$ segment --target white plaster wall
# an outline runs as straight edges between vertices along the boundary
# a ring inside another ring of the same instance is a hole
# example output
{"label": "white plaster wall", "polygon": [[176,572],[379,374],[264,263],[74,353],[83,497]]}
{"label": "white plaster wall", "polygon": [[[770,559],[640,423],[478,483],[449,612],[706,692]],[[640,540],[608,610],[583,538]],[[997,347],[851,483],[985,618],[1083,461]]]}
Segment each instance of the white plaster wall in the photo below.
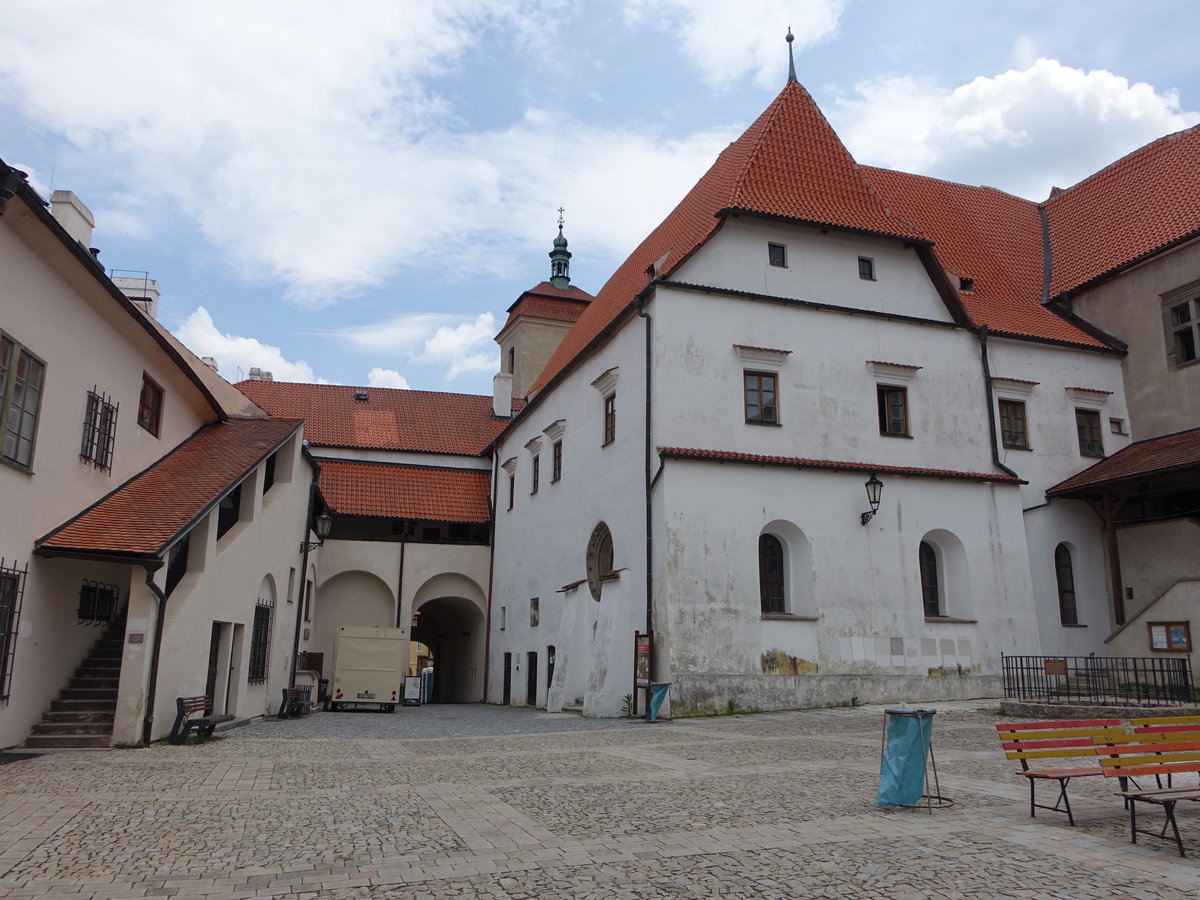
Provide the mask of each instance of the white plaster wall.
{"label": "white plaster wall", "polygon": [[[0,555],[8,565],[29,566],[13,663],[12,696],[0,709],[0,747],[19,743],[57,695],[96,637],[94,627],[77,624],[76,611],[80,580],[85,577],[127,585],[129,575],[116,575],[105,566],[81,567],[55,560],[32,560],[33,541],[81,511],[162,456],[215,415],[203,397],[154,340],[20,202],[13,201],[0,219],[0,271],[5,272],[0,328],[46,364],[31,472],[0,463],[0,491],[5,508],[22,512],[0,518]],[[99,470],[79,457],[87,392],[94,387],[111,395],[119,407],[112,470]],[[165,389],[162,431],[157,438],[137,426],[137,411],[144,370]]]}
{"label": "white plaster wall", "polygon": [[389,450],[370,450],[310,445],[310,452],[319,459],[344,460],[366,462],[376,462],[400,465],[434,466],[463,469],[490,471],[491,465],[490,459],[483,457],[473,457],[460,455],[413,452],[404,452]]}
{"label": "white plaster wall", "polygon": [[[857,696],[884,699],[930,699],[947,694],[947,681],[964,676],[998,676],[1001,652],[1015,653],[1037,644],[1037,629],[1027,568],[1019,496],[1015,487],[930,479],[886,477],[879,515],[864,528],[857,517],[864,504],[863,475],[670,460],[658,488],[664,512],[663,571],[656,575],[656,604],[669,621],[670,680],[691,685],[687,708],[725,708],[722,679],[745,675],[753,689],[742,705],[779,706],[849,700],[838,693],[840,683]],[[793,522],[810,539],[816,621],[763,619],[759,606],[757,540],[765,524],[780,520]],[[917,555],[919,541],[940,530],[953,533],[962,544],[962,571],[945,588],[947,614],[975,621],[926,621],[922,607]],[[771,679],[790,674],[825,677],[825,697],[798,696],[793,685],[777,691]],[[903,676],[904,697],[886,685],[891,676]],[[708,681],[707,695],[697,685]]]}
{"label": "white plaster wall", "polygon": [[[1187,656],[1190,660],[1194,683],[1200,658],[1198,629],[1200,625],[1196,617],[1196,611],[1200,606],[1200,579],[1186,578],[1176,582],[1152,604],[1131,615],[1124,627],[1115,633],[1109,641],[1106,656],[1162,657]],[[1189,622],[1193,649],[1190,654],[1156,651],[1152,649],[1148,626],[1149,622]]]}
{"label": "white plaster wall", "polygon": [[[947,322],[952,319],[913,249],[906,249],[901,241],[853,234],[749,217],[735,217],[728,219],[706,245],[670,276],[672,280],[863,309],[868,309]],[[787,267],[770,266],[768,260],[768,242],[786,246]],[[859,278],[858,257],[874,259],[876,281]]]}
{"label": "white plaster wall", "polygon": [[[983,377],[975,336],[965,331],[662,288],[658,290],[650,311],[655,318],[655,444],[795,457],[936,468],[992,473],[987,413],[983,405]],[[792,351],[778,370],[779,427],[745,424],[743,371],[763,367],[743,361],[734,344]],[[876,385],[887,382],[907,387],[910,438],[880,435]],[[873,360],[920,367],[906,383],[878,375],[867,362]]]}
{"label": "white plaster wall", "polygon": [[1200,527],[1194,519],[1177,519],[1168,521],[1123,527],[1118,530],[1119,553],[1121,561],[1123,586],[1133,595],[1126,602],[1126,612],[1131,616],[1148,605],[1156,603],[1179,581],[1200,579],[1200,556],[1195,552],[1200,543]]}
{"label": "white plaster wall", "polygon": [[[632,687],[632,662],[626,676],[608,667],[609,652],[633,641],[634,630],[645,630],[644,383],[645,337],[643,321],[634,317],[605,345],[584,360],[561,383],[522,412],[500,441],[497,452],[500,463],[516,456],[514,508],[507,509],[507,473],[500,469],[495,535],[495,569],[493,578],[488,702],[501,703],[504,652],[514,654],[513,702],[525,702],[524,667],[524,653],[538,651],[540,675],[545,673],[545,647],[556,646],[556,680],[565,679],[554,693],[551,707],[583,698],[588,715],[620,715],[622,698]],[[594,602],[586,584],[566,593],[558,589],[586,577],[586,550],[595,525],[604,521],[613,536],[614,568],[621,570],[619,593],[623,611],[600,630],[604,604]],[[617,439],[603,447],[603,397],[590,383],[612,367],[617,367]],[[559,419],[564,420],[562,479],[551,483],[551,443],[543,430]],[[540,491],[530,494],[531,455],[524,445],[538,436],[542,438]],[[540,598],[540,624],[531,628],[528,613],[530,597]],[[506,608],[505,629],[500,630],[500,607]],[[546,703],[544,677],[539,692],[539,703]],[[606,675],[596,681],[601,658]]]}

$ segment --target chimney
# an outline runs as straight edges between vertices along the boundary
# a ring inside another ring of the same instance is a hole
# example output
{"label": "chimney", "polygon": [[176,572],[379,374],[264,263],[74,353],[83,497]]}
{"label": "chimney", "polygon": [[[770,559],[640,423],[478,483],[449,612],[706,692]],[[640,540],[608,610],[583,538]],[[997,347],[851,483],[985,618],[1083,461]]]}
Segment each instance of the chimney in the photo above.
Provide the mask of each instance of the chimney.
{"label": "chimney", "polygon": [[495,374],[493,381],[493,414],[500,418],[511,418],[512,402],[513,378],[511,373],[502,373]]}
{"label": "chimney", "polygon": [[148,273],[141,273],[141,277],[135,277],[112,275],[111,280],[118,289],[132,302],[151,318],[157,319],[157,307],[161,292],[158,282],[148,277]]}
{"label": "chimney", "polygon": [[51,210],[54,217],[69,235],[86,249],[90,249],[94,222],[91,212],[72,191],[54,190],[51,199]]}
{"label": "chimney", "polygon": [[265,381],[269,382],[273,381],[273,374],[269,371],[265,371],[258,367],[252,367],[249,369],[248,380],[255,381]]}

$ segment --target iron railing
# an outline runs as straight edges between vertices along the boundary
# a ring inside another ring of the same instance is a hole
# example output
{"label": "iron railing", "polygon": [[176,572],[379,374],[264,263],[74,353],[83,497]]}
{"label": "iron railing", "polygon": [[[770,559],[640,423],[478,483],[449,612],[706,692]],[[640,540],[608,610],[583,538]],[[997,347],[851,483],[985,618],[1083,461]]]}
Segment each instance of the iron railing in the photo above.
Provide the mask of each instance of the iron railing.
{"label": "iron railing", "polygon": [[1192,705],[1197,702],[1193,688],[1190,661],[1187,657],[1008,656],[1003,655],[1002,662],[1006,698],[1045,702],[1148,707]]}

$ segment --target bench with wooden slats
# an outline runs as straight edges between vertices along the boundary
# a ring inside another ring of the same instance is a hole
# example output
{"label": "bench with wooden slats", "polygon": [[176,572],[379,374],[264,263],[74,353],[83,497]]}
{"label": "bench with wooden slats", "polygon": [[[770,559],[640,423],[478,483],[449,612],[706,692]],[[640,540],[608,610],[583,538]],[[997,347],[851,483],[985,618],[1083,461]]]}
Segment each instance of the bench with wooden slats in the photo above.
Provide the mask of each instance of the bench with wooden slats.
{"label": "bench with wooden slats", "polygon": [[[1017,774],[1027,778],[1030,786],[1030,815],[1035,816],[1038,808],[1067,814],[1070,825],[1075,824],[1068,796],[1068,785],[1073,778],[1105,775],[1099,763],[1099,754],[1106,739],[1117,740],[1127,735],[1119,719],[1094,719],[1004,724],[996,725],[1007,759],[1020,761],[1022,768]],[[1036,799],[1036,783],[1041,780],[1053,780],[1058,782],[1059,793],[1054,805],[1039,804]],[[1084,757],[1090,765],[1075,767],[1047,767],[1031,768],[1030,761],[1061,760]]]}
{"label": "bench with wooden slats", "polygon": [[1181,735],[1192,733],[1200,740],[1200,716],[1160,716],[1152,717],[1133,718],[1129,720],[1135,734],[1147,734],[1151,733],[1174,734],[1182,740],[1190,739]]}
{"label": "bench with wooden slats", "polygon": [[[1101,768],[1106,776],[1121,778],[1122,790],[1117,794],[1124,798],[1130,811],[1131,842],[1136,843],[1139,834],[1175,842],[1181,857],[1185,855],[1175,815],[1176,804],[1181,800],[1200,801],[1200,785],[1186,787],[1170,786],[1161,788],[1161,778],[1183,773],[1200,772],[1200,739],[1184,740],[1175,739],[1180,732],[1142,732],[1123,742],[1106,743],[1097,747]],[[1142,802],[1161,806],[1166,814],[1162,828],[1156,831],[1137,827],[1137,804]],[[1128,790],[1126,779],[1155,776],[1160,788]]]}

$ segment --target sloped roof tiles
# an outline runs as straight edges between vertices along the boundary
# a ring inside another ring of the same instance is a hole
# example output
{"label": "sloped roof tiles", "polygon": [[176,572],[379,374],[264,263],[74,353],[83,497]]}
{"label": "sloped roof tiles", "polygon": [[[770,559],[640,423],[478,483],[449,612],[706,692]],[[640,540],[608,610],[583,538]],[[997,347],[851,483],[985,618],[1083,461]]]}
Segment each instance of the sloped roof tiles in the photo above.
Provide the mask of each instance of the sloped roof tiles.
{"label": "sloped roof tiles", "polygon": [[326,502],[340,515],[352,515],[454,522],[489,523],[490,471],[457,470],[322,460],[318,485]]}
{"label": "sloped roof tiles", "polygon": [[195,519],[214,504],[261,461],[301,428],[302,422],[292,418],[255,419],[231,418],[227,422],[205,426],[167,455],[87,509],[35,543],[39,551],[76,551],[118,556],[155,557]]}
{"label": "sloped roof tiles", "polygon": [[1046,491],[1048,497],[1076,494],[1107,484],[1200,465],[1200,428],[1198,428],[1133,443]]}
{"label": "sloped roof tiles", "polygon": [[[478,456],[484,453],[509,420],[495,417],[492,411],[492,398],[488,396],[384,388],[260,381],[242,381],[235,387],[272,415],[305,419],[305,436],[315,445],[331,447],[392,450]],[[367,400],[355,400],[358,393],[366,393]]]}

